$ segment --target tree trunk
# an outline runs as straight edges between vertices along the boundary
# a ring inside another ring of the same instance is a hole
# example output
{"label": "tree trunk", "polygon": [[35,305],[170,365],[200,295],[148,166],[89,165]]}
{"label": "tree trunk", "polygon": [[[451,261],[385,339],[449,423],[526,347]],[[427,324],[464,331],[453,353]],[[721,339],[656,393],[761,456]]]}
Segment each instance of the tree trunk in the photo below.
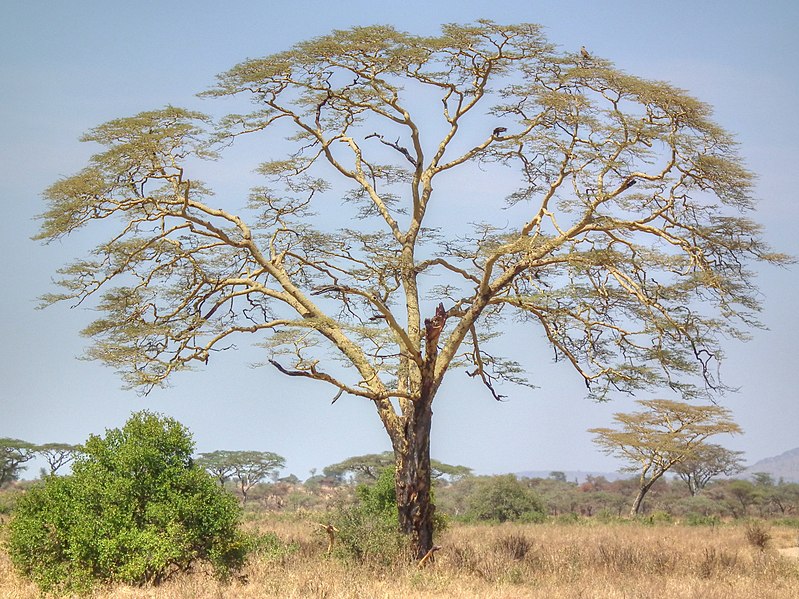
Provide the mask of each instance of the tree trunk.
{"label": "tree trunk", "polygon": [[634,518],[639,514],[642,504],[645,495],[648,489],[647,487],[641,487],[638,492],[635,498],[632,506],[630,512],[630,517]]}
{"label": "tree trunk", "polygon": [[434,318],[425,319],[425,356],[419,379],[419,393],[404,409],[401,434],[392,436],[396,465],[395,484],[400,532],[410,536],[411,550],[418,561],[433,549],[433,516],[435,508],[431,500],[430,436],[432,417],[432,403],[440,383],[435,374],[439,337],[448,317],[442,303],[438,304]]}
{"label": "tree trunk", "polygon": [[630,515],[633,518],[637,516],[640,512],[644,498],[647,493],[657,481],[660,477],[662,473],[654,476],[644,483],[643,481],[642,481],[638,492],[631,508]]}
{"label": "tree trunk", "polygon": [[413,414],[406,421],[403,442],[395,448],[396,470],[395,478],[399,525],[400,531],[410,536],[411,548],[418,561],[433,548],[433,516],[435,508],[431,501],[430,432],[432,414],[431,405],[432,398],[426,398],[416,404]]}

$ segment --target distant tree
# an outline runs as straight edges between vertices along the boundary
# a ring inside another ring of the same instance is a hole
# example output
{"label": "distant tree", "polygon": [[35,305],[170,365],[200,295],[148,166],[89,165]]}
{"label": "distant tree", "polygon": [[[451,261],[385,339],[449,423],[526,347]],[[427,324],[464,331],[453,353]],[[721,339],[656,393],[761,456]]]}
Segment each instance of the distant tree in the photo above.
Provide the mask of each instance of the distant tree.
{"label": "distant tree", "polygon": [[324,487],[330,488],[342,485],[341,479],[335,476],[327,476],[323,474],[314,474],[305,480],[303,484],[306,488],[316,492],[320,491]]}
{"label": "distant tree", "polygon": [[24,464],[34,458],[36,454],[36,445],[18,439],[8,438],[0,438],[0,487],[9,482],[17,480],[22,470],[26,468]]}
{"label": "distant tree", "polygon": [[[324,476],[335,477],[342,481],[350,477],[357,483],[377,480],[387,468],[393,468],[395,464],[394,453],[389,451],[378,454],[368,454],[352,457],[338,463],[327,466],[323,470]],[[464,466],[446,464],[432,458],[430,462],[432,479],[453,481],[471,474],[471,469]]]}
{"label": "distant tree", "polygon": [[234,480],[242,496],[242,502],[246,504],[249,490],[255,485],[269,477],[275,478],[279,470],[285,466],[285,458],[272,452],[252,451],[233,451],[221,450],[213,452],[200,454],[197,460],[198,464],[214,476],[223,484],[229,479]]}
{"label": "distant tree", "polygon": [[566,482],[566,476],[564,472],[560,471],[551,471],[549,474],[548,478],[549,478],[556,481],[562,482]]}
{"label": "distant tree", "polygon": [[329,477],[333,477],[344,483],[349,478],[358,483],[368,481],[376,481],[382,472],[395,463],[392,452],[385,452],[378,454],[368,454],[350,457],[340,462],[323,467],[323,475]]}
{"label": "distant tree", "polygon": [[630,511],[631,517],[638,514],[645,496],[655,483],[668,471],[678,464],[701,454],[705,441],[712,436],[724,433],[741,433],[740,427],[732,420],[730,411],[717,405],[696,406],[683,402],[659,399],[637,401],[645,409],[631,413],[615,413],[614,419],[621,427],[617,429],[603,428],[588,429],[595,434],[594,442],[606,453],[622,459],[630,464],[623,470],[638,473],[639,487]]}
{"label": "distant tree", "polygon": [[44,457],[50,468],[50,475],[55,474],[60,468],[73,461],[77,456],[80,450],[79,446],[61,443],[50,443],[36,446],[36,453]]}
{"label": "distant tree", "polygon": [[781,516],[793,515],[799,512],[799,484],[780,481],[779,483],[765,490],[764,496],[764,500],[769,505],[776,509],[778,514]]}
{"label": "distant tree", "polygon": [[774,476],[768,472],[756,472],[752,474],[752,481],[756,486],[769,488],[774,486],[775,484]]}
{"label": "distant tree", "polygon": [[235,452],[223,450],[219,450],[209,453],[203,453],[198,456],[196,463],[208,472],[224,487],[226,483],[230,478],[234,471],[233,466],[235,459]]}
{"label": "distant tree", "polygon": [[755,505],[758,501],[759,497],[758,489],[751,481],[740,479],[736,479],[728,482],[723,488],[727,506],[735,517],[744,517],[748,515],[751,506]]}
{"label": "distant tree", "polygon": [[498,476],[484,477],[477,479],[477,485],[469,500],[469,508],[467,514],[477,520],[503,522],[524,519],[536,520],[544,516],[544,507],[536,493],[519,480],[514,474]]}
{"label": "distant tree", "polygon": [[[108,234],[87,257],[61,269],[63,291],[44,300],[84,303],[96,296],[101,317],[83,331],[95,340],[88,354],[120,371],[129,385],[149,389],[235,345],[234,339],[250,334],[270,351],[266,361],[282,374],[326,383],[337,398],[344,394],[371,402],[394,451],[400,524],[419,558],[433,547],[430,452],[433,403],[448,373],[464,370],[495,399],[502,399],[500,383],[532,384],[518,361],[498,354],[492,341],[506,321],[535,326],[558,360],[570,366],[594,398],[668,385],[687,398],[723,388],[715,367],[727,339],[743,336],[760,308],[750,263],[788,261],[769,249],[749,212],[754,208],[753,177],[740,160],[734,138],[712,120],[710,108],[674,86],[629,75],[601,57],[557,50],[534,23],[502,25],[483,19],[475,24],[446,24],[439,35],[412,35],[387,26],[357,27],[299,43],[284,52],[244,61],[222,74],[205,96],[228,103],[240,96],[254,101],[215,123],[206,115],[172,106],[110,121],[90,130],[83,139],[101,146],[83,170],[50,186],[39,239],[55,241],[99,220]],[[251,192],[242,197],[215,195],[202,180],[203,159],[216,157],[243,136],[253,139],[252,163],[235,169],[258,171]]]}
{"label": "distant tree", "polygon": [[694,448],[693,455],[674,465],[672,469],[687,485],[691,496],[697,496],[712,479],[720,475],[730,476],[741,472],[744,467],[742,461],[743,452],[729,450],[717,444],[701,444]]}
{"label": "distant tree", "polygon": [[431,460],[432,478],[440,483],[452,483],[472,475],[472,469],[468,467],[460,465],[452,465],[441,462],[437,460]]}
{"label": "distant tree", "polygon": [[208,474],[194,465],[191,457],[193,442],[187,429],[173,419],[145,412],[133,414],[121,429],[107,430],[105,436],[91,436],[74,462],[71,477],[51,476],[26,492],[19,502],[9,525],[8,546],[13,563],[25,575],[37,583],[45,593],[49,591],[71,595],[73,591],[85,591],[96,583],[156,584],[200,562],[208,563],[223,577],[242,566],[248,544],[238,528],[240,510],[234,497],[218,487]]}
{"label": "distant tree", "polygon": [[[571,482],[567,481],[564,473],[556,471],[544,479],[530,479],[525,481],[536,493],[547,508],[547,512],[552,515],[557,515],[576,512],[579,501],[578,494],[578,486],[576,482]],[[556,476],[563,473],[563,476]]]}
{"label": "distant tree", "polygon": [[468,511],[469,505],[469,501],[477,485],[477,477],[469,476],[460,479],[439,489],[436,496],[437,500],[437,512],[453,516],[465,516]]}

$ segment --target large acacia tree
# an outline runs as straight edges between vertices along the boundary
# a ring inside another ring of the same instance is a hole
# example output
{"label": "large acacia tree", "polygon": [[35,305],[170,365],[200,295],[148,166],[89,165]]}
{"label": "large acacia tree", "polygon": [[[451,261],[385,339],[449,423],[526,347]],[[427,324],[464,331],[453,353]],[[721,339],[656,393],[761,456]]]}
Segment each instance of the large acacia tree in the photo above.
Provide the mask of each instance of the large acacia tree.
{"label": "large acacia tree", "polygon": [[[712,121],[709,107],[669,84],[630,76],[603,59],[555,49],[532,24],[504,26],[482,20],[474,25],[446,25],[438,37],[421,37],[381,26],[356,28],[300,43],[287,51],[235,65],[204,95],[225,105],[248,97],[255,106],[215,121],[200,113],[172,106],[104,123],[83,137],[103,147],[84,170],[49,187],[40,239],[57,239],[95,221],[105,221],[106,238],[88,257],[62,269],[64,292],[45,299],[81,302],[94,295],[104,315],[84,331],[95,340],[88,354],[119,369],[130,385],[147,389],[231,346],[234,338],[249,335],[267,348],[267,361],[283,374],[325,382],[341,394],[372,402],[394,448],[399,520],[421,556],[433,545],[429,444],[433,401],[447,372],[459,364],[497,400],[504,382],[528,383],[519,364],[490,345],[502,320],[514,319],[541,330],[557,358],[572,366],[593,398],[664,385],[687,397],[721,388],[715,369],[722,337],[741,337],[759,309],[747,264],[784,261],[763,244],[759,227],[745,216],[752,208],[752,177],[739,160],[733,138]],[[213,194],[199,179],[203,159],[213,158],[244,136],[249,157],[256,153],[262,180],[246,198]]]}

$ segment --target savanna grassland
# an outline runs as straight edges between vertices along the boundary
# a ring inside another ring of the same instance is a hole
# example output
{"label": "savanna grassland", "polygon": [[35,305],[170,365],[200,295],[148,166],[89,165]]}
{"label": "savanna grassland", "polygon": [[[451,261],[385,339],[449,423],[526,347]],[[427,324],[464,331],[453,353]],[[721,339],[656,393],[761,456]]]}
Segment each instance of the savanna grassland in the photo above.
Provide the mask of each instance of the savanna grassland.
{"label": "savanna grassland", "polygon": [[[329,554],[325,533],[313,519],[264,516],[247,523],[254,532],[273,532],[281,542],[281,548],[255,552],[240,577],[222,584],[200,570],[178,575],[157,587],[114,587],[95,590],[89,597],[100,599],[120,597],[142,599],[369,598],[550,598],[652,599],[656,598],[751,599],[794,599],[799,596],[799,560],[779,550],[796,546],[796,528],[760,525],[753,531],[742,523],[713,526],[689,526],[666,524],[577,522],[569,523],[482,525],[454,524],[437,538],[442,548],[436,555],[436,561],[421,569],[402,560],[354,563]],[[6,554],[0,550],[0,598],[31,599],[40,597],[37,588],[16,575]]]}

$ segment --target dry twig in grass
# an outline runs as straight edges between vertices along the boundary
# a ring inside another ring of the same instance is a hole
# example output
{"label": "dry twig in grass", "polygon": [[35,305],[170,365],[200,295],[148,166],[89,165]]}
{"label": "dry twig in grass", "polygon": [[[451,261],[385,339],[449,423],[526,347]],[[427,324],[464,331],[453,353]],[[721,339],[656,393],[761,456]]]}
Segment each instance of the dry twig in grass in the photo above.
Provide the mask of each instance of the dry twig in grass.
{"label": "dry twig in grass", "polygon": [[422,568],[430,561],[434,561],[434,553],[438,551],[442,548],[440,545],[435,545],[418,561],[418,568]]}

